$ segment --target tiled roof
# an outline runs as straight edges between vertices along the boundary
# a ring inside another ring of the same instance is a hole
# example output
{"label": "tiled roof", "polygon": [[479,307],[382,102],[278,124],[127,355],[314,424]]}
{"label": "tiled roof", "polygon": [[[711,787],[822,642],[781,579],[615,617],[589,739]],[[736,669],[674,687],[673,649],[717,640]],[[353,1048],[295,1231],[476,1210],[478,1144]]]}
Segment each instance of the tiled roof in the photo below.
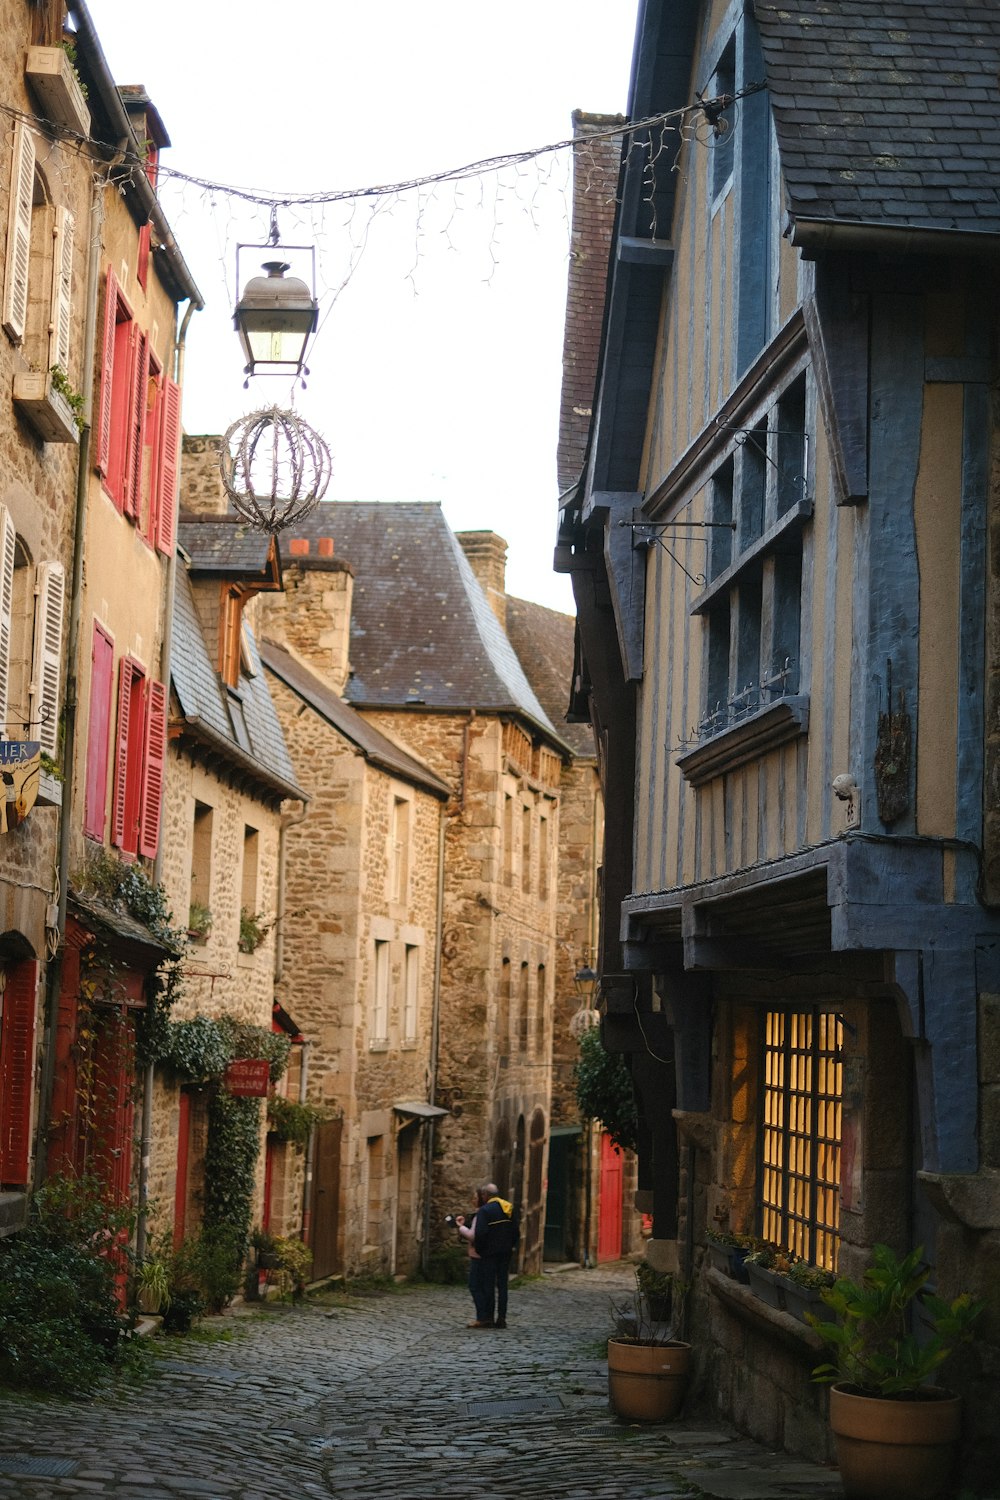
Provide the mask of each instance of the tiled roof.
{"label": "tiled roof", "polygon": [[293,527],[294,537],[309,539],[311,556],[320,537],[333,537],[337,555],[350,563],[355,571],[350,652],[352,675],[344,695],[350,703],[373,707],[424,705],[434,708],[519,713],[550,738],[561,740],[536,695],[437,503],[347,502],[322,502],[310,516]]}
{"label": "tiled roof", "polygon": [[232,760],[282,796],[301,797],[252,634],[245,622],[243,627],[250,656],[255,669],[254,675],[241,674],[238,694],[225,690],[205,645],[187,571],[178,566],[175,589],[171,659],[171,679],[182,713],[192,732],[211,739],[217,748],[227,751]]}
{"label": "tiled roof", "polygon": [[997,79],[1000,68],[1000,7],[995,0],[949,0],[944,6],[913,0],[758,0],[755,5],[790,212],[796,219],[852,221],[871,225],[1000,234],[1000,116],[997,109]]}
{"label": "tiled roof", "polygon": [[177,539],[179,545],[190,560],[191,571],[197,573],[217,573],[231,577],[235,580],[267,578],[270,572],[269,560],[272,538],[251,528],[240,518],[233,515],[182,516],[178,526]]}
{"label": "tiled roof", "polygon": [[446,798],[450,795],[450,788],[422,762],[397,745],[346,703],[314,674],[279,644],[264,639],[261,644],[260,653],[265,667],[272,672],[298,697],[312,708],[335,729],[359,748],[367,760],[393,775],[423,787],[439,797]]}
{"label": "tiled roof", "polygon": [[529,680],[548,715],[577,757],[594,759],[595,751],[593,732],[589,724],[565,722],[574,665],[574,618],[532,602],[508,596],[506,600],[507,633]]}

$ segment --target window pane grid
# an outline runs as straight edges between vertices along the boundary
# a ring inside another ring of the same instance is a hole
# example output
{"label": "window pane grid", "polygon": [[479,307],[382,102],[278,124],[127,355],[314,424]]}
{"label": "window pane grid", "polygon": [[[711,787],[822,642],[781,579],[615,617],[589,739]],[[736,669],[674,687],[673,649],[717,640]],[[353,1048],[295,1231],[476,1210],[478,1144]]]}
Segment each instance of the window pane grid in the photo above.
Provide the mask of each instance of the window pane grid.
{"label": "window pane grid", "polygon": [[835,1270],[838,1249],[842,1066],[841,1060],[842,1022],[833,1013],[773,1011],[766,1013],[763,1042],[763,1119],[760,1188],[761,1231],[768,1240],[813,1264]]}

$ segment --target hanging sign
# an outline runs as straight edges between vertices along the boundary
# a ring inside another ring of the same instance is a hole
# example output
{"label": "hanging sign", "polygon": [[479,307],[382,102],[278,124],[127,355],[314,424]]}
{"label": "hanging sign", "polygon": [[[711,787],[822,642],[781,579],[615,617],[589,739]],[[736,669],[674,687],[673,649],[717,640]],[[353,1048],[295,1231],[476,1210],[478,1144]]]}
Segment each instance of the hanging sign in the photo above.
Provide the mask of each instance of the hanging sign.
{"label": "hanging sign", "polygon": [[241,1058],[233,1061],[227,1065],[224,1076],[225,1087],[230,1094],[236,1097],[265,1097],[268,1093],[270,1078],[270,1064],[268,1059]]}
{"label": "hanging sign", "polygon": [[0,741],[0,777],[2,781],[2,794],[0,798],[0,833],[11,831],[23,821],[35,804],[39,789],[41,744],[37,741],[7,741]]}

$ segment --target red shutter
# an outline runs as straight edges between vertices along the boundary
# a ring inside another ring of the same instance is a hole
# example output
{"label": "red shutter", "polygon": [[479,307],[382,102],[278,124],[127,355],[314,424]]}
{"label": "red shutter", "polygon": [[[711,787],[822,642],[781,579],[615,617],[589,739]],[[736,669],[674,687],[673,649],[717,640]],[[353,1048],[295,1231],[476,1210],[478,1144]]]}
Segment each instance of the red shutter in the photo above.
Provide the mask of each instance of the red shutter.
{"label": "red shutter", "polygon": [[152,399],[147,410],[146,433],[146,447],[149,454],[148,503],[144,516],[143,536],[152,546],[156,543],[160,477],[159,467],[162,459],[163,377],[151,359],[150,372],[152,391]]}
{"label": "red shutter", "polygon": [[141,497],[142,463],[149,369],[149,347],[145,333],[135,329],[133,340],[130,394],[123,493],[123,512],[134,519],[139,516]]}
{"label": "red shutter", "polygon": [[109,741],[113,684],[113,640],[95,620],[93,630],[92,660],[88,720],[84,828],[84,833],[103,842],[106,812]]}
{"label": "red shutter", "polygon": [[8,970],[2,1001],[2,1025],[0,1029],[0,1183],[7,1186],[22,1187],[27,1185],[30,1154],[31,1115],[34,1069],[34,1047],[38,964],[34,959],[12,965]]}
{"label": "red shutter", "polygon": [[164,377],[163,404],[162,444],[159,468],[160,477],[156,525],[156,549],[165,555],[172,555],[174,548],[179,470],[180,416],[181,395],[179,386],[168,377]]}
{"label": "red shutter", "polygon": [[145,291],[147,287],[151,237],[150,223],[147,221],[139,230],[137,257],[136,279],[139,286]]}
{"label": "red shutter", "polygon": [[144,754],[142,797],[139,834],[139,853],[145,857],[155,857],[158,845],[164,785],[166,750],[166,689],[162,683],[151,679],[149,687]]}
{"label": "red shutter", "polygon": [[122,657],[119,667],[118,705],[118,729],[115,750],[114,786],[113,792],[111,838],[112,843],[121,848],[126,848],[129,754],[129,735],[134,668],[132,661],[127,657]]}
{"label": "red shutter", "polygon": [[110,266],[107,273],[103,323],[103,338],[101,356],[100,410],[97,425],[98,443],[96,467],[103,477],[107,477],[110,459],[112,422],[112,398],[118,295],[118,282]]}

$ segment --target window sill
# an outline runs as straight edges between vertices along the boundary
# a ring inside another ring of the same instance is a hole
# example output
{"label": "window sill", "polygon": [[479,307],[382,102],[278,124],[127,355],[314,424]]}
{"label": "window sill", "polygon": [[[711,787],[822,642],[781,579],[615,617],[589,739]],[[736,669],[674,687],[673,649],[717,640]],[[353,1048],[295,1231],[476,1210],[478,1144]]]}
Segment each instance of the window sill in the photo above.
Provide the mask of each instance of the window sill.
{"label": "window sill", "polygon": [[675,761],[685,780],[696,786],[725,773],[781,745],[807,733],[809,717],[809,695],[792,695],[779,699],[679,756]]}
{"label": "window sill", "polygon": [[736,1282],[715,1268],[709,1267],[704,1274],[710,1292],[733,1316],[753,1330],[781,1344],[811,1366],[825,1348],[818,1334],[792,1315],[768,1306],[749,1287]]}
{"label": "window sill", "polygon": [[368,1047],[370,1052],[388,1052],[389,1048],[389,1043],[387,1039],[381,1039],[377,1040],[369,1040]]}
{"label": "window sill", "polygon": [[707,585],[691,606],[691,613],[695,615],[704,613],[719,595],[726,593],[738,579],[740,574],[764,554],[782,551],[786,536],[799,530],[812,517],[813,505],[811,500],[802,500],[792,506],[761,536],[743,550],[735,561]]}
{"label": "window sill", "polygon": [[238,968],[245,969],[251,969],[256,967],[257,957],[257,952],[252,953],[248,953],[238,950],[236,959]]}
{"label": "window sill", "polygon": [[43,109],[45,120],[68,129],[85,138],[89,138],[91,130],[91,115],[74,69],[63,47],[32,46],[28,50],[25,75]]}
{"label": "window sill", "polygon": [[39,786],[36,801],[36,806],[62,807],[63,797],[62,783],[53,775],[43,772],[39,776]]}
{"label": "window sill", "polygon": [[13,388],[14,404],[43,440],[48,443],[78,444],[79,434],[71,407],[62,395],[53,388],[51,374],[47,372],[22,372],[14,375]]}

